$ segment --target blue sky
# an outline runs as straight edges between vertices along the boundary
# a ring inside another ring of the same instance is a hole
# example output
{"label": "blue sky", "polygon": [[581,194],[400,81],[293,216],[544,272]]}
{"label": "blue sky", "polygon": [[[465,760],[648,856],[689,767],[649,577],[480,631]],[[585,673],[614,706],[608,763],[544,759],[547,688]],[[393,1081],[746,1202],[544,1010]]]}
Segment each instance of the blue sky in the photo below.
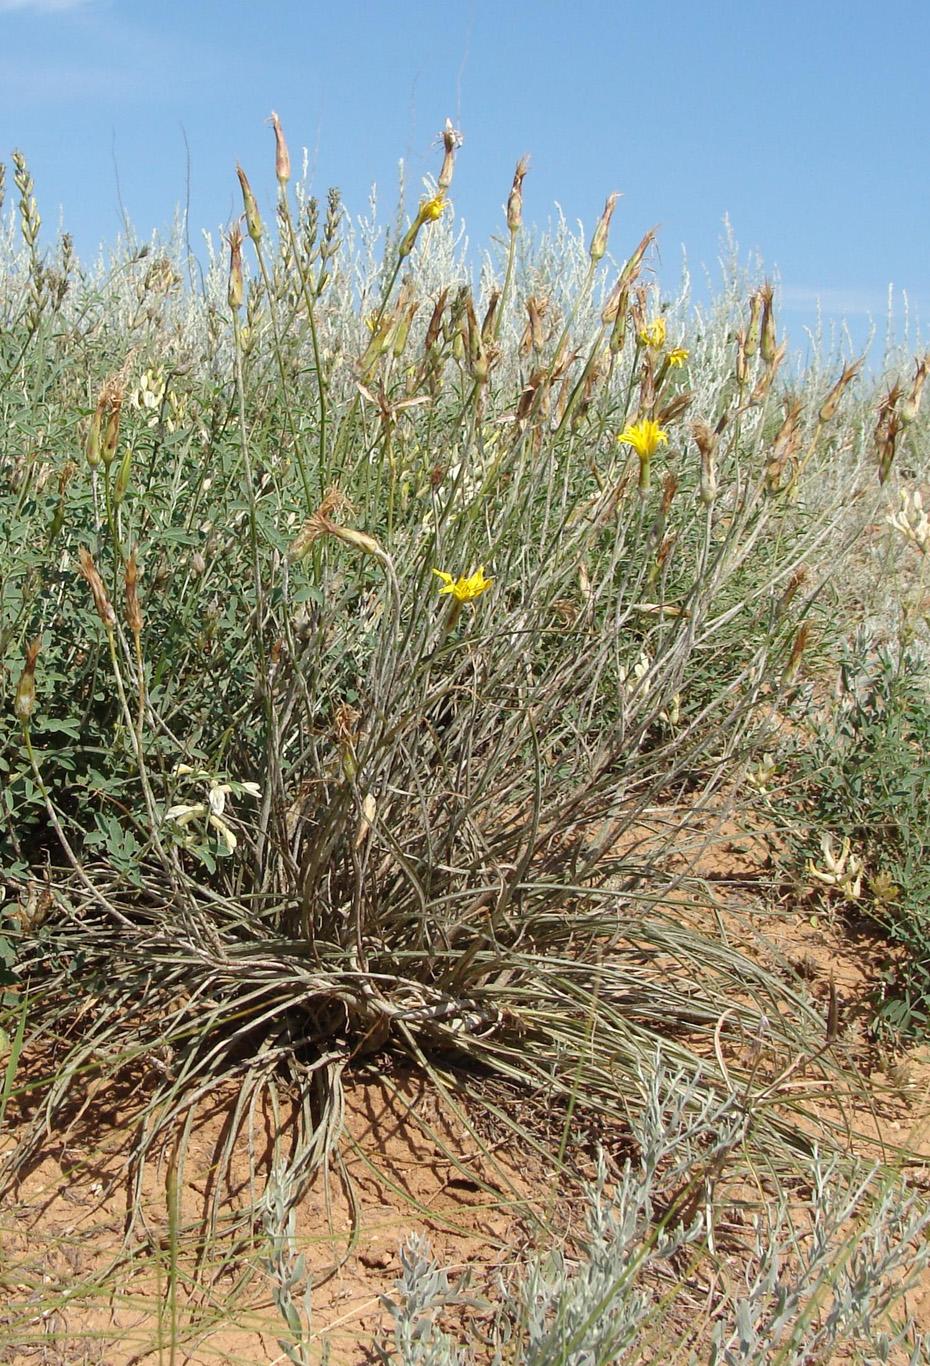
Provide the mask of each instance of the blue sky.
{"label": "blue sky", "polygon": [[72,230],[82,256],[121,230],[121,201],[140,236],[170,224],[175,206],[189,201],[192,235],[222,225],[239,206],[234,163],[242,161],[263,203],[273,197],[273,137],[264,120],[273,107],[280,113],[296,164],[307,147],[315,192],[338,183],[353,214],[363,213],[374,181],[386,216],[396,203],[399,159],[405,159],[411,204],[424,174],[439,167],[435,136],[448,114],[465,134],[452,196],[477,248],[499,229],[515,160],[528,151],[532,166],[524,188],[526,219],[543,225],[559,204],[570,221],[594,222],[610,189],[622,191],[610,247],[621,258],[655,222],[661,225],[661,280],[670,293],[679,280],[683,245],[696,278],[716,269],[726,214],[744,255],[757,250],[782,283],[784,321],[799,344],[820,295],[828,318],[846,315],[859,338],[873,313],[883,334],[888,285],[895,284],[898,328],[903,325],[902,290],[925,335],[930,328],[930,194],[926,128],[930,7],[916,0],[665,0],[661,5],[619,0],[461,0],[461,4],[261,0],[0,0],[0,157],[20,147],[29,159],[46,225]]}

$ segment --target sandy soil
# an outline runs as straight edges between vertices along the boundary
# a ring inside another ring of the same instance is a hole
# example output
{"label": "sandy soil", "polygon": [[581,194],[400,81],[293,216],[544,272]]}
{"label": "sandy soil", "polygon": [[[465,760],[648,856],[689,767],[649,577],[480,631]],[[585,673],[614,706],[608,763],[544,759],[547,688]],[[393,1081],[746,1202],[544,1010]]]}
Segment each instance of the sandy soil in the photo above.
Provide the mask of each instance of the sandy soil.
{"label": "sandy soil", "polygon": [[[178,1229],[174,1248],[168,1219],[171,1154],[162,1150],[144,1168],[138,1200],[127,1153],[146,1098],[142,1077],[127,1076],[120,1084],[89,1092],[68,1119],[55,1125],[0,1212],[0,1361],[56,1363],[259,1363],[287,1361],[279,1339],[287,1334],[266,1261],[267,1242],[223,1236],[204,1247],[199,1230],[217,1192],[222,1216],[244,1207],[260,1184],[274,1120],[264,1112],[238,1134],[228,1172],[220,1161],[231,1115],[230,1098],[222,1095],[196,1116],[178,1173]],[[399,1247],[410,1234],[425,1235],[441,1265],[460,1271],[472,1267],[474,1292],[494,1297],[496,1280],[535,1242],[561,1195],[538,1159],[476,1135],[413,1073],[385,1072],[347,1083],[344,1164],[317,1180],[300,1207],[295,1239],[313,1279],[310,1361],[322,1361],[325,1342],[334,1366],[376,1361],[372,1344],[391,1322],[379,1296],[390,1293],[400,1270]],[[866,999],[887,960],[887,949],[864,928],[812,914],[812,907],[769,910],[752,894],[765,847],[743,832],[734,832],[702,870],[718,901],[717,927],[740,947],[803,979],[826,1009],[834,992],[841,1026],[835,1045],[868,1085],[868,1103],[856,1106],[854,1143],[863,1153],[881,1154],[889,1143],[911,1148],[910,1178],[927,1184],[930,1161],[930,1053],[882,1054],[865,1030]],[[907,1303],[925,1329],[930,1326],[930,1277]],[[29,1103],[28,1090],[19,1111],[11,1105],[0,1151],[10,1148]],[[21,1078],[41,1075],[41,1063],[26,1059]],[[823,1114],[836,1117],[835,1097],[823,1094]]]}

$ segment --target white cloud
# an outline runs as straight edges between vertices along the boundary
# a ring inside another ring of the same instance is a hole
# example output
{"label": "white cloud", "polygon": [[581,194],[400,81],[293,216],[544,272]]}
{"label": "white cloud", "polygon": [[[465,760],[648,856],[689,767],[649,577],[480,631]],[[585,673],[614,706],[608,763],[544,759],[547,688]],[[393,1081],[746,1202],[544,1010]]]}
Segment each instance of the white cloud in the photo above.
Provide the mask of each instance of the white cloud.
{"label": "white cloud", "polygon": [[[845,287],[807,288],[786,286],[782,291],[782,307],[787,310],[797,309],[806,311],[819,308],[825,315],[864,316],[886,315],[889,307],[889,289]],[[892,291],[893,303],[900,304],[900,291]]]}

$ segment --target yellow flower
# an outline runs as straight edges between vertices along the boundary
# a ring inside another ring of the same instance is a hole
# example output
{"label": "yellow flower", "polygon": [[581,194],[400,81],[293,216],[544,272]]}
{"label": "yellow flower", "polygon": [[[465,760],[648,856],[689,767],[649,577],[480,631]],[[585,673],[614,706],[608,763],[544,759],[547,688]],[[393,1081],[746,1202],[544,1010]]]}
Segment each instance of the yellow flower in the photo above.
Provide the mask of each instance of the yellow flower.
{"label": "yellow flower", "polygon": [[447,205],[443,194],[440,193],[429,199],[421,202],[418,215],[421,222],[430,222],[437,221],[442,215]]}
{"label": "yellow flower", "polygon": [[638,423],[625,429],[617,438],[618,442],[631,445],[642,459],[649,460],[660,444],[668,444],[668,436],[658,423],[650,419],[644,419]]}
{"label": "yellow flower", "polygon": [[682,347],[678,347],[669,351],[667,355],[667,361],[669,365],[675,367],[683,365],[687,359],[689,354],[688,350]]}
{"label": "yellow flower", "polygon": [[476,599],[490,587],[493,580],[485,578],[483,565],[477,572],[466,578],[462,576],[455,580],[451,574],[434,568],[433,573],[442,580],[443,586],[439,589],[440,596],[450,594],[457,602],[462,603]]}
{"label": "yellow flower", "polygon": [[664,346],[666,339],[666,321],[661,315],[643,327],[639,334],[640,341],[646,346],[658,350]]}

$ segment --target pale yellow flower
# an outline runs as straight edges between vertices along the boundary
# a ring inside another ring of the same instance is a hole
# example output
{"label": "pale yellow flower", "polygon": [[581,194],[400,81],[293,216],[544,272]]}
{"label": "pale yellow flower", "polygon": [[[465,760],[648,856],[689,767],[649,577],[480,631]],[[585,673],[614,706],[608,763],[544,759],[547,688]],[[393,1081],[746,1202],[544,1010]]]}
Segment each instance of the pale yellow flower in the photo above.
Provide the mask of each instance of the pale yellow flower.
{"label": "pale yellow flower", "polygon": [[912,544],[923,555],[930,553],[930,519],[923,507],[921,491],[917,490],[910,492],[904,490],[901,494],[901,509],[898,513],[890,515],[887,519],[888,524],[901,533],[905,540]]}
{"label": "pale yellow flower", "polygon": [[668,436],[658,423],[651,419],[644,419],[638,423],[627,427],[617,438],[618,442],[631,445],[642,459],[650,459],[660,444],[668,444]]}
{"label": "pale yellow flower", "polygon": [[492,584],[493,580],[485,578],[483,565],[475,573],[468,577],[460,576],[456,580],[451,574],[434,568],[433,573],[442,581],[443,585],[439,590],[440,596],[450,594],[457,602],[462,603],[474,600],[487,590]]}
{"label": "pale yellow flower", "polygon": [[660,316],[645,325],[638,335],[643,345],[658,350],[664,346],[666,339],[666,320]]}
{"label": "pale yellow flower", "polygon": [[831,834],[826,833],[821,836],[821,850],[825,867],[819,868],[810,860],[806,866],[807,874],[821,884],[838,891],[848,900],[857,900],[861,894],[864,869],[863,861],[852,849],[849,837],[843,837],[841,849],[838,856],[835,852]]}
{"label": "pale yellow flower", "polygon": [[682,366],[688,358],[689,353],[687,349],[682,347],[678,347],[669,351],[667,355],[667,361],[669,365],[675,367]]}

